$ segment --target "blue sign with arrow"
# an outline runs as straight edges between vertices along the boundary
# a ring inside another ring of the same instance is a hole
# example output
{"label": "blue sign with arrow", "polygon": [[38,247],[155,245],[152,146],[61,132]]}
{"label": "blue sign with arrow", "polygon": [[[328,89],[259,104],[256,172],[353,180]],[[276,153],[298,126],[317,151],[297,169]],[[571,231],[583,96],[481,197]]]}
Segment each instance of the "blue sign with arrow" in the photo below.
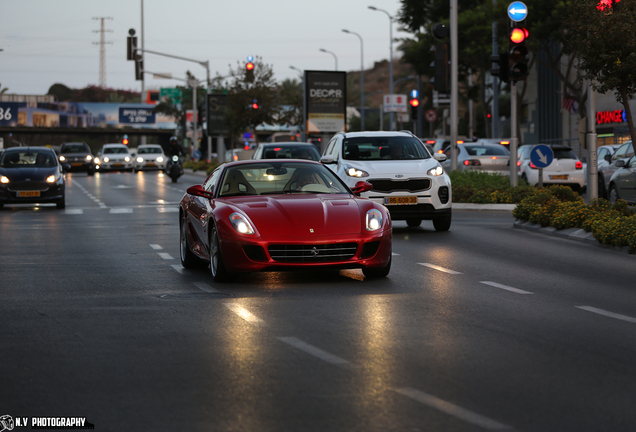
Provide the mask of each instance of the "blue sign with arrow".
{"label": "blue sign with arrow", "polygon": [[528,14],[528,10],[525,4],[519,1],[515,1],[508,6],[507,12],[509,17],[512,21],[519,22],[525,20]]}
{"label": "blue sign with arrow", "polygon": [[541,144],[533,147],[530,152],[530,160],[536,167],[541,169],[546,167],[550,165],[554,159],[554,155],[552,150],[549,146]]}

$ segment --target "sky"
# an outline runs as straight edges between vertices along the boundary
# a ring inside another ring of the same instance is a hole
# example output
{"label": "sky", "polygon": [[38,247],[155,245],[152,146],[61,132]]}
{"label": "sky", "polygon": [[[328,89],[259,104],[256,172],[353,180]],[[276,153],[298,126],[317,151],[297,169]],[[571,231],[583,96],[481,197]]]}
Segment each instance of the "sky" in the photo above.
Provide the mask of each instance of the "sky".
{"label": "sky", "polygon": [[[368,9],[372,5],[396,17],[400,7],[400,0],[179,0],[0,0],[0,89],[8,88],[8,94],[44,95],[53,84],[59,83],[75,89],[100,84],[100,36],[101,20],[96,18],[105,17],[105,45],[106,88],[141,91],[141,82],[134,79],[134,61],[126,61],[126,43],[129,29],[135,29],[141,46],[142,6],[143,1],[144,49],[210,63],[210,75],[228,75],[230,69],[244,64],[248,56],[260,57],[264,63],[272,66],[276,81],[300,77],[300,73],[289,66],[304,70],[335,70],[336,62],[340,71],[359,71],[361,66],[361,41],[356,35],[342,32],[345,28],[359,34],[362,39],[364,68],[370,70],[375,62],[390,59],[390,19],[385,13]],[[146,53],[145,69],[152,72],[171,73],[173,77],[185,78],[188,70],[199,79],[206,79],[206,70],[201,64]],[[145,90],[184,85],[181,81],[154,78],[146,75]],[[410,36],[393,23],[393,39]],[[399,57],[398,42],[393,42],[394,61]],[[336,54],[320,52],[321,48]]]}

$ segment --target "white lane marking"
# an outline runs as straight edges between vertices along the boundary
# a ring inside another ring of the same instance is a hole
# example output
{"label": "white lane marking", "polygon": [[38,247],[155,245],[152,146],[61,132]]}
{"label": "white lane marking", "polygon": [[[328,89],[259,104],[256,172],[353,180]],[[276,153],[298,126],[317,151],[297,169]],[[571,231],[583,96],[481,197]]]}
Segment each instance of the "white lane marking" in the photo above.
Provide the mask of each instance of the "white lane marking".
{"label": "white lane marking", "polygon": [[111,208],[109,212],[111,214],[118,214],[133,213],[133,209],[131,208]]}
{"label": "white lane marking", "polygon": [[400,254],[392,252],[392,256],[400,256]]}
{"label": "white lane marking", "polygon": [[81,209],[69,209],[64,211],[64,214],[83,214],[83,210]]}
{"label": "white lane marking", "polygon": [[163,248],[163,247],[157,244],[149,244],[150,247],[154,250],[162,250]]}
{"label": "white lane marking", "polygon": [[593,307],[589,306],[575,306],[576,308],[588,311],[594,313],[613,318],[632,323],[636,323],[636,318],[623,315],[607,311]]}
{"label": "white lane marking", "polygon": [[207,284],[203,282],[193,282],[194,285],[201,290],[208,293],[219,293],[219,291],[213,288]]}
{"label": "white lane marking", "polygon": [[520,294],[533,294],[532,292],[526,291],[512,287],[490,281],[480,281],[480,283],[492,286],[496,288],[498,288],[513,292]]}
{"label": "white lane marking", "polygon": [[183,267],[179,264],[175,264],[170,266],[177,271],[179,273],[183,275],[187,273],[185,273],[185,268]]}
{"label": "white lane marking", "polygon": [[179,208],[177,207],[157,207],[156,210],[161,213],[178,212],[179,212]]}
{"label": "white lane marking", "polygon": [[329,353],[300,340],[294,337],[278,337],[276,338],[292,346],[318,358],[329,363],[339,365],[348,364],[348,361]]}
{"label": "white lane marking", "polygon": [[462,274],[464,273],[454,271],[449,269],[444,268],[430,263],[417,263],[420,265],[428,267],[433,269],[451,274]]}
{"label": "white lane marking", "polygon": [[412,388],[398,388],[392,390],[398,393],[457,418],[476,425],[488,430],[511,430],[512,427],[501,423],[460,407],[431,395]]}
{"label": "white lane marking", "polygon": [[162,258],[166,260],[172,260],[174,259],[170,254],[166,253],[158,253],[158,255]]}
{"label": "white lane marking", "polygon": [[234,303],[225,303],[223,304],[240,317],[245,320],[253,324],[264,325],[264,321],[249,312],[238,304]]}

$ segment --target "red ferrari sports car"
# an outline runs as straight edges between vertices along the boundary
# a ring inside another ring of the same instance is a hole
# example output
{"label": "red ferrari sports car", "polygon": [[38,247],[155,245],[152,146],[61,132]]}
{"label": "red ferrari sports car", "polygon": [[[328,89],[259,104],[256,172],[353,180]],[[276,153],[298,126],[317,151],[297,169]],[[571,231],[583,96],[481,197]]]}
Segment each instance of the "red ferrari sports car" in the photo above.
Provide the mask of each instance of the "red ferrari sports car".
{"label": "red ferrari sports car", "polygon": [[304,268],[361,268],[367,277],[386,277],[390,271],[392,254],[392,226],[389,214],[385,207],[356,195],[371,189],[372,184],[360,182],[351,190],[330,170],[318,162],[286,159],[282,160],[253,160],[228,163],[220,166],[200,185],[191,186],[180,202],[180,254],[182,265],[186,268],[210,266],[214,281],[226,281],[234,272],[277,271]]}

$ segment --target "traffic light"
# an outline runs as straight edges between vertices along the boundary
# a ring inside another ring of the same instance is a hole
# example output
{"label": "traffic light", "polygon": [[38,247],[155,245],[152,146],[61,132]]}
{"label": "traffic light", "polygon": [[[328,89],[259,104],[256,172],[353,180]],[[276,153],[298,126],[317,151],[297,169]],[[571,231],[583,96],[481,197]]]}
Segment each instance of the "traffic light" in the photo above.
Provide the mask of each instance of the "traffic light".
{"label": "traffic light", "polygon": [[143,63],[142,56],[140,53],[136,53],[135,56],[135,80],[142,80],[143,82]]}
{"label": "traffic light", "polygon": [[511,21],[509,32],[508,45],[509,66],[508,71],[509,80],[512,81],[524,80],[528,73],[528,50],[526,46],[526,42],[529,34],[522,21],[518,22]]}
{"label": "traffic light", "polygon": [[509,53],[503,53],[498,55],[490,55],[490,61],[498,63],[498,68],[494,68],[490,70],[491,75],[499,77],[500,81],[505,82],[509,81]]}
{"label": "traffic light", "polygon": [[434,78],[434,86],[435,90],[441,93],[449,93],[449,81],[448,77],[449,73],[448,62],[448,43],[439,43],[435,45]]}
{"label": "traffic light", "polygon": [[122,140],[122,144],[126,145],[130,144],[129,143],[128,135],[124,135]]}
{"label": "traffic light", "polygon": [[246,64],[245,69],[246,67],[245,76],[245,81],[250,83],[254,81],[254,70],[255,66],[253,62],[249,61]]}
{"label": "traffic light", "polygon": [[418,119],[418,108],[420,104],[420,102],[418,98],[412,98],[409,102],[409,103],[411,107],[411,117],[412,121],[417,121]]}
{"label": "traffic light", "polygon": [[260,108],[259,107],[258,103],[256,99],[254,99],[252,105],[251,104],[252,109],[256,110]]}

